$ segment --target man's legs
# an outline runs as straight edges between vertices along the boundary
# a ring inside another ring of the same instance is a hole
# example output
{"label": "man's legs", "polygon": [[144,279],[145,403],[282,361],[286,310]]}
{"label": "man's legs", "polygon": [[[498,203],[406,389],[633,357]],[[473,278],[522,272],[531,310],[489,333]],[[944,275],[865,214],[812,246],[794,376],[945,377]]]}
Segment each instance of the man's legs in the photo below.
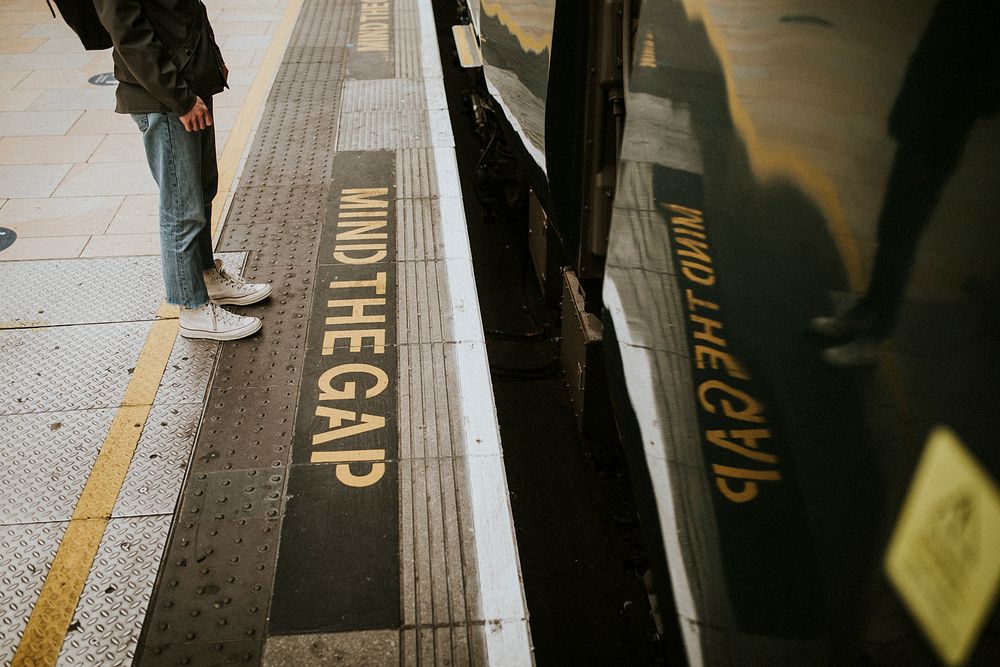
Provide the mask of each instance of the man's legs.
{"label": "man's legs", "polygon": [[878,242],[871,279],[866,293],[845,313],[836,317],[818,317],[813,319],[810,326],[813,331],[839,344],[826,349],[823,356],[828,362],[837,365],[851,365],[876,362],[880,341],[891,335],[905,292],[921,236],[931,218],[941,194],[960,158],[969,126],[958,124],[946,130],[915,139],[901,140],[897,148],[878,223]]}
{"label": "man's legs", "polygon": [[217,189],[218,179],[213,131],[211,127],[199,132],[186,132],[177,115],[166,113],[133,114],[142,133],[149,166],[159,187],[161,259],[167,302],[180,306],[180,334],[186,337],[231,340],[247,336],[261,329],[260,319],[232,314],[211,302],[206,276],[210,278],[216,296],[240,295],[251,290],[256,295],[260,290],[237,279],[222,282],[213,260],[211,230],[211,201]]}
{"label": "man's legs", "polygon": [[949,141],[901,142],[897,150],[878,224],[878,241],[871,280],[865,295],[855,308],[871,314],[866,334],[877,339],[885,338],[891,335],[905,292],[922,234],[931,218],[941,194],[957,163],[964,141],[963,132],[959,138]]}
{"label": "man's legs", "polygon": [[143,140],[150,169],[159,187],[159,203],[161,259],[167,302],[191,309],[206,305],[209,300],[202,273],[206,266],[206,258],[211,264],[211,232],[205,216],[207,210],[202,183],[202,132],[187,132],[175,114],[161,113],[147,113],[133,115],[143,134]]}

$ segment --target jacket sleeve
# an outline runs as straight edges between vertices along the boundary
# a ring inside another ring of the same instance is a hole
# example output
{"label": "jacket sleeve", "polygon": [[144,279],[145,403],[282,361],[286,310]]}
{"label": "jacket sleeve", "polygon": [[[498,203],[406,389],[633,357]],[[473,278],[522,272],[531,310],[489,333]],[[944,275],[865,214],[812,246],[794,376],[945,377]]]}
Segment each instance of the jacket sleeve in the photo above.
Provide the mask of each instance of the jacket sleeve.
{"label": "jacket sleeve", "polygon": [[158,38],[152,26],[142,9],[141,0],[93,0],[100,20],[110,34],[115,48],[126,67],[144,89],[173,111],[181,115],[186,113],[194,106],[196,97],[179,73],[162,41]]}

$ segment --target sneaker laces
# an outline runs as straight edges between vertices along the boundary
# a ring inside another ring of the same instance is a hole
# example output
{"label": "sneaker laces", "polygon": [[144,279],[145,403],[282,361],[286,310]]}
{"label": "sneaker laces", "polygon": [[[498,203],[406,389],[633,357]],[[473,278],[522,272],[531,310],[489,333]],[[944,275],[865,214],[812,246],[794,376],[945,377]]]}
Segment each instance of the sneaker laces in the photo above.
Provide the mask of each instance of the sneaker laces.
{"label": "sneaker laces", "polygon": [[214,303],[210,304],[214,312],[216,324],[232,325],[235,326],[241,324],[245,317],[231,312]]}
{"label": "sneaker laces", "polygon": [[215,262],[215,267],[219,280],[229,287],[240,289],[244,289],[250,285],[238,275],[233,275],[223,268],[222,261],[217,259]]}

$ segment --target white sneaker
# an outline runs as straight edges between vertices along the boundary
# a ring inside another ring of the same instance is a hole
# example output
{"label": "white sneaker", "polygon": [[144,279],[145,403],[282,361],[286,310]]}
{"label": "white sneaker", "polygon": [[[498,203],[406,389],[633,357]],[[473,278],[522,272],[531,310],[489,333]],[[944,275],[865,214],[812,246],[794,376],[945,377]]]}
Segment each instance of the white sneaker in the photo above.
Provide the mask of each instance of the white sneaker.
{"label": "white sneaker", "polygon": [[195,338],[224,341],[234,340],[246,337],[260,330],[262,326],[260,318],[243,316],[230,312],[211,302],[203,306],[191,309],[181,307],[179,318],[180,327],[179,332],[181,336],[188,338]]}
{"label": "white sneaker", "polygon": [[231,274],[225,270],[220,259],[216,259],[214,268],[206,270],[203,275],[210,300],[220,305],[248,305],[256,303],[268,297],[272,292],[271,285],[264,283],[248,283],[238,276]]}

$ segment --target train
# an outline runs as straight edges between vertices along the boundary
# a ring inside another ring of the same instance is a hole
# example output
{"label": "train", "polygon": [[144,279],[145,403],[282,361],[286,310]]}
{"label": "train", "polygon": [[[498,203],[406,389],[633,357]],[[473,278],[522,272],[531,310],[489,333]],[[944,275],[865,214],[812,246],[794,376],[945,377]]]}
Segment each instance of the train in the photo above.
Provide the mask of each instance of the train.
{"label": "train", "polygon": [[[1000,518],[993,510],[1000,463],[1000,209],[1000,19],[996,3],[980,0],[888,0],[881,3],[769,0],[461,0],[454,32],[462,64],[478,72],[485,92],[472,103],[484,129],[480,178],[488,184],[502,178],[497,162],[513,164],[512,186],[527,189],[528,247],[545,297],[562,304],[561,358],[582,431],[620,442],[628,463],[649,561],[648,591],[666,655],[692,665],[991,663],[1000,661],[995,571]],[[976,482],[955,473],[937,481],[936,445]]]}

